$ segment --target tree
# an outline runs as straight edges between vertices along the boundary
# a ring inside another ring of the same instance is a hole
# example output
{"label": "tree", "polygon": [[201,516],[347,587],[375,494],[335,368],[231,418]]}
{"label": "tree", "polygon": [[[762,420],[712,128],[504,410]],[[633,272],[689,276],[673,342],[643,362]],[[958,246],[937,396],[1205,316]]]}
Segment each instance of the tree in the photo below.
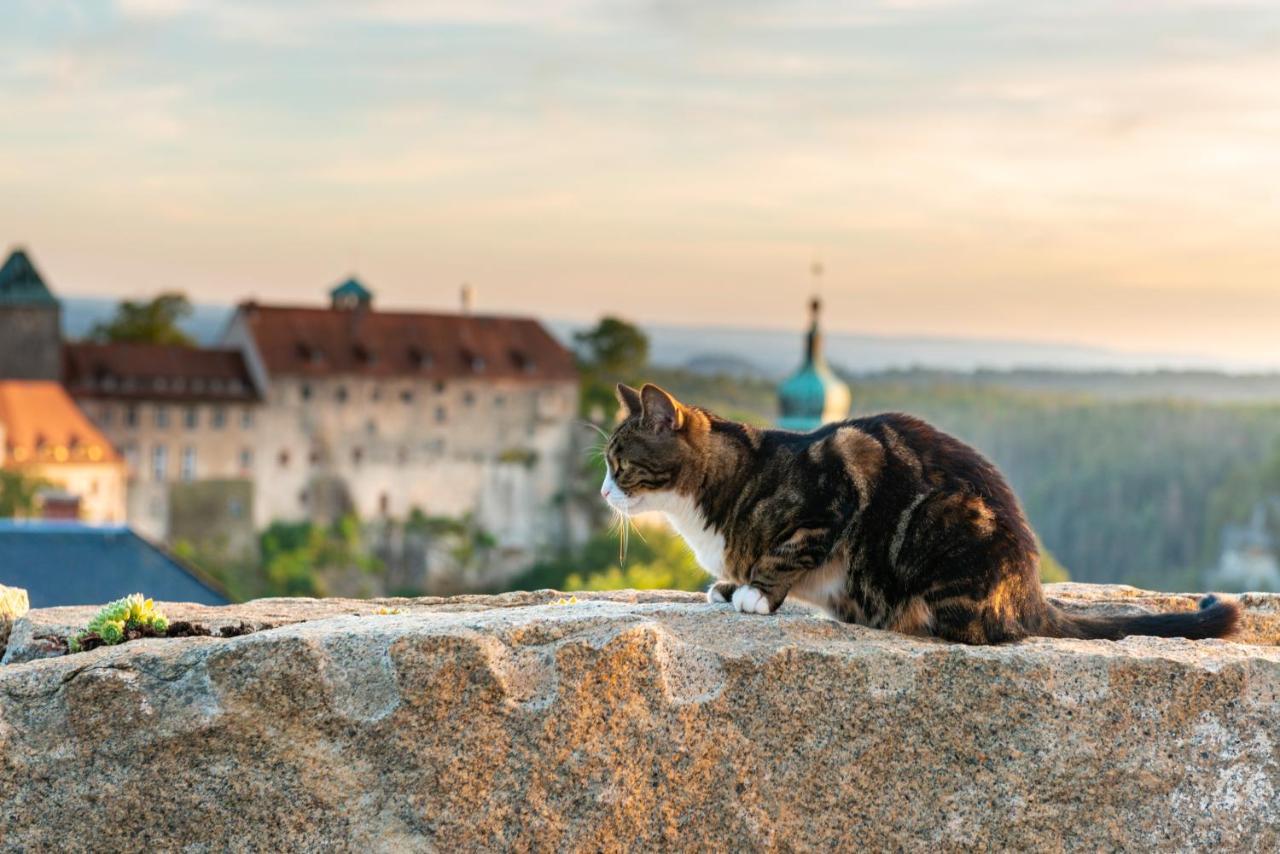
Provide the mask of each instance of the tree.
{"label": "tree", "polygon": [[679,535],[660,529],[650,529],[645,532],[647,556],[643,561],[628,561],[625,565],[615,557],[596,569],[569,574],[564,583],[567,591],[627,589],[674,589],[695,591],[705,589],[711,580]]}
{"label": "tree", "polygon": [[191,314],[192,308],[187,296],[179,292],[165,292],[148,301],[136,302],[127,300],[119,304],[113,317],[108,321],[95,324],[90,333],[92,340],[106,342],[127,342],[194,346],[194,340],[179,328],[179,322]]}
{"label": "tree", "polygon": [[574,338],[580,356],[593,370],[616,375],[630,375],[647,365],[649,343],[646,335],[637,327],[616,317],[604,316],[593,329],[575,333]]}
{"label": "tree", "polygon": [[34,516],[38,508],[38,492],[50,484],[37,477],[29,476],[18,470],[10,469],[0,469],[0,518],[20,518]]}
{"label": "tree", "polygon": [[591,329],[575,333],[574,338],[582,380],[581,401],[583,414],[590,417],[598,413],[609,420],[617,410],[614,388],[618,382],[637,383],[648,364],[649,342],[647,336],[636,326],[616,317],[605,316]]}

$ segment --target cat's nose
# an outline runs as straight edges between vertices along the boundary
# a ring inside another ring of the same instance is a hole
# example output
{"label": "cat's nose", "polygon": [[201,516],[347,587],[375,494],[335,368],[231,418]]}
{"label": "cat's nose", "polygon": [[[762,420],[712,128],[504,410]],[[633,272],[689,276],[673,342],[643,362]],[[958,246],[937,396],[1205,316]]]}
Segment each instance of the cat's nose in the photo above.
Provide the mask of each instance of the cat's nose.
{"label": "cat's nose", "polygon": [[607,499],[609,494],[609,487],[605,486],[601,486],[600,493],[602,497]]}

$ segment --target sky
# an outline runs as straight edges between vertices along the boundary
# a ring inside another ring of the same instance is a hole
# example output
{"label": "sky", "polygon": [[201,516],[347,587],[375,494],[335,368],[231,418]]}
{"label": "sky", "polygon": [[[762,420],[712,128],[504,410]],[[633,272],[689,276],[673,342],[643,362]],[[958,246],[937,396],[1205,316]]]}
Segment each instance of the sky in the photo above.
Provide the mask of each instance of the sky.
{"label": "sky", "polygon": [[647,323],[783,327],[803,325],[811,259],[821,257],[827,327],[845,332],[1036,340],[1209,356],[1229,364],[1280,366],[1280,3],[1261,1],[801,0],[584,0],[348,3],[331,0],[8,0],[0,45],[0,246],[24,244],[59,294],[135,297],[174,287],[201,301],[318,301],[328,286],[355,271],[388,307],[455,307],[460,283],[473,283],[479,308],[585,321],[609,312]]}

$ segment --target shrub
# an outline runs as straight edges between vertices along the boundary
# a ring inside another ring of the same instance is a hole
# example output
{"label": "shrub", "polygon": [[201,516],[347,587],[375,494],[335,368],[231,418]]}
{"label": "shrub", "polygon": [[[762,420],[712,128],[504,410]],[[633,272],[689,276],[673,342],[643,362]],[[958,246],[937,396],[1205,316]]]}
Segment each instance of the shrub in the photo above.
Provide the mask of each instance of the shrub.
{"label": "shrub", "polygon": [[83,630],[70,638],[68,643],[71,653],[101,645],[112,645],[122,643],[131,632],[136,636],[151,635],[163,636],[168,631],[168,619],[154,608],[153,600],[143,598],[142,594],[136,593],[105,605],[93,618]]}

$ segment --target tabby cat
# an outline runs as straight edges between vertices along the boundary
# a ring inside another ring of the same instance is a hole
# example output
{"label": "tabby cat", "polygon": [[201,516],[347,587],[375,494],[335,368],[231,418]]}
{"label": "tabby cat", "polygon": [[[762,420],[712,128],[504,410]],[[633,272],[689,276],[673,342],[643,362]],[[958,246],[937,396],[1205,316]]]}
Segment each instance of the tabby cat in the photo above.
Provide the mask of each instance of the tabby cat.
{"label": "tabby cat", "polygon": [[996,467],[964,443],[907,414],[886,414],[829,424],[809,433],[754,428],[681,403],[654,384],[638,390],[621,384],[616,391],[625,415],[608,442],[603,497],[621,513],[663,511],[716,581],[707,592],[711,603],[731,602],[738,612],[773,614],[789,595],[846,622],[971,644],[995,644],[1030,636],[1118,639],[1133,634],[1202,639],[1231,634],[1239,617],[1238,605],[1206,596],[1197,611],[1135,616],[1082,616],[1063,612],[1045,600],[1039,580],[1037,544],[1013,492]]}

